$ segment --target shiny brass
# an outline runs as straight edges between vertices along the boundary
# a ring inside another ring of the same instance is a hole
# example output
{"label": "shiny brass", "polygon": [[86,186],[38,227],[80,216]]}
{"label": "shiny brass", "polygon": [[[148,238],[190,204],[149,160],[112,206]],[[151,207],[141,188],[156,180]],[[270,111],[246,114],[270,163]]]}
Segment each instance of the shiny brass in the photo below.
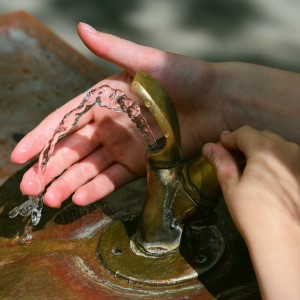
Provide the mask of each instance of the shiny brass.
{"label": "shiny brass", "polygon": [[179,164],[181,160],[181,141],[179,124],[175,108],[170,98],[164,88],[151,76],[143,72],[138,72],[134,78],[132,86],[136,93],[153,115],[164,135],[154,146],[149,147],[146,155],[147,163],[147,181],[148,179],[147,199],[142,212],[138,229],[135,237],[136,243],[141,250],[148,255],[161,256],[172,252],[179,247],[182,230],[180,226],[174,224],[171,209],[173,200],[177,187]]}
{"label": "shiny brass", "polygon": [[135,241],[133,239],[136,228],[136,224],[127,222],[116,221],[106,229],[101,238],[99,244],[99,257],[105,267],[112,273],[114,277],[128,281],[132,284],[138,284],[150,286],[172,286],[176,288],[183,284],[189,284],[198,282],[198,276],[210,269],[217,263],[223,254],[225,245],[221,234],[216,226],[200,226],[194,225],[189,228],[189,236],[183,238],[188,239],[192,234],[193,242],[195,245],[191,252],[190,243],[186,243],[181,246],[181,250],[172,252],[165,256],[154,257],[142,254],[136,247]]}
{"label": "shiny brass", "polygon": [[146,156],[148,165],[147,170],[148,189],[147,190],[147,199],[142,212],[138,229],[135,238],[136,245],[147,255],[157,256],[166,255],[175,251],[179,248],[182,231],[182,227],[183,221],[189,217],[201,206],[201,208],[210,208],[216,205],[216,201],[220,196],[220,191],[214,171],[208,162],[201,157],[187,164],[181,162],[181,145],[180,129],[176,111],[172,101],[163,87],[151,76],[143,72],[138,72],[134,78],[132,86],[136,93],[153,115],[165,137],[157,141],[157,144],[149,148]]}
{"label": "shiny brass", "polygon": [[180,129],[176,111],[173,103],[166,91],[155,79],[146,73],[142,72],[138,72],[135,76],[132,85],[133,89],[152,114],[157,122],[163,133],[164,137],[156,146],[148,149],[147,155],[147,159],[150,165],[155,168],[164,169],[162,168],[168,169],[171,167],[178,165],[181,160],[181,142]]}
{"label": "shiny brass", "polygon": [[221,189],[217,179],[216,174],[213,169],[211,165],[203,156],[199,156],[191,161],[184,164],[181,174],[181,178],[183,185],[184,190],[190,195],[194,202],[196,202],[199,207],[208,209],[212,209],[216,206],[219,199],[221,195]]}

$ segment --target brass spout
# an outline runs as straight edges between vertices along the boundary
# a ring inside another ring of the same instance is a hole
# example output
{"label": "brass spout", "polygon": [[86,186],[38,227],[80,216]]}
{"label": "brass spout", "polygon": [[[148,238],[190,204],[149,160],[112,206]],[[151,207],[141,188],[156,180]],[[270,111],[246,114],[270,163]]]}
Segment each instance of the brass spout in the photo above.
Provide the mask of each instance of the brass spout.
{"label": "brass spout", "polygon": [[149,148],[147,154],[147,160],[152,167],[160,169],[169,169],[169,168],[177,165],[181,160],[181,140],[179,123],[174,105],[171,99],[164,88],[152,77],[146,73],[142,72],[138,72],[135,76],[132,85],[133,88],[136,93],[155,118],[164,135],[164,136],[161,140],[157,142],[156,147]]}
{"label": "brass spout", "polygon": [[179,246],[181,237],[183,221],[195,212],[200,207],[206,209],[215,206],[216,200],[220,195],[216,177],[212,168],[208,162],[202,157],[192,162],[186,163],[182,163],[181,158],[181,144],[180,129],[176,111],[172,101],[163,87],[153,78],[149,75],[143,72],[138,72],[134,78],[132,86],[138,96],[153,115],[163,134],[154,146],[148,148],[146,155],[147,163],[147,198],[141,215],[137,232],[134,239],[136,247],[141,250],[144,254],[152,256],[160,256],[168,254],[177,250]]}
{"label": "brass spout", "polygon": [[153,78],[149,75],[143,72],[138,72],[134,78],[132,86],[136,93],[155,118],[164,136],[153,146],[148,148],[146,155],[147,163],[147,178],[148,182],[147,197],[141,216],[139,226],[135,236],[136,244],[144,252],[148,255],[160,256],[171,252],[177,249],[179,245],[182,229],[177,225],[172,225],[173,220],[171,211],[172,203],[177,186],[179,164],[181,160],[181,149],[180,128],[175,108],[172,101],[163,87]]}
{"label": "brass spout", "polygon": [[156,80],[146,73],[138,72],[134,78],[132,86],[138,96],[149,110],[160,128],[160,136],[154,145],[149,146],[146,153],[147,169],[147,193],[146,200],[138,221],[138,225],[135,223],[115,221],[109,226],[102,235],[99,242],[99,259],[108,270],[118,278],[144,286],[174,287],[174,289],[180,288],[182,284],[195,283],[199,275],[211,269],[221,258],[224,252],[225,244],[222,234],[211,220],[210,210],[214,207],[220,195],[220,191],[214,171],[208,162],[202,156],[191,161],[185,162],[181,159],[180,130],[177,115],[172,101],[165,90]]}

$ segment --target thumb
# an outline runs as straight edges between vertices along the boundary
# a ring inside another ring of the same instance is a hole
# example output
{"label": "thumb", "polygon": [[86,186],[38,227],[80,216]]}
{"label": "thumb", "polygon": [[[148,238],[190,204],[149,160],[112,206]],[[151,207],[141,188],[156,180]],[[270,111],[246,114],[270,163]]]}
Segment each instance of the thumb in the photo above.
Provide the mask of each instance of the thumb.
{"label": "thumb", "polygon": [[237,185],[240,179],[240,170],[238,165],[235,159],[229,151],[220,144],[208,143],[203,146],[202,151],[203,154],[206,158],[211,164],[216,172],[218,180],[220,184],[223,193],[225,197],[229,194],[232,189]]}
{"label": "thumb", "polygon": [[160,50],[140,45],[113,35],[98,31],[89,25],[84,23],[79,23],[77,29],[79,36],[83,42],[95,55],[124,69],[133,75],[139,70],[142,70],[151,74],[153,70],[153,68],[156,64],[161,65],[165,60],[165,53]]}

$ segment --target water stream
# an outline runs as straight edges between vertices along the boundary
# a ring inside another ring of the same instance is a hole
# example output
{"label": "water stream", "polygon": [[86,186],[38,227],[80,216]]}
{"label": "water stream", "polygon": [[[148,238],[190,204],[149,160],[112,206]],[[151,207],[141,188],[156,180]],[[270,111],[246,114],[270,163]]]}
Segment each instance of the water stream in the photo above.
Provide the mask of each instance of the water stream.
{"label": "water stream", "polygon": [[58,141],[67,135],[78,123],[81,117],[93,107],[98,106],[109,109],[113,111],[126,113],[142,134],[149,146],[155,144],[156,142],[155,138],[145,118],[142,116],[140,107],[138,103],[125,95],[121,90],[112,88],[108,85],[102,85],[102,86],[91,89],[82,100],[80,104],[65,115],[56,129],[51,139],[46,144],[39,157],[37,177],[42,189],[41,193],[37,195],[33,195],[29,196],[28,200],[11,210],[9,214],[10,219],[18,215],[23,216],[31,216],[25,228],[23,235],[19,240],[20,244],[30,243],[32,236],[32,227],[37,225],[41,218],[43,206],[43,196],[45,188],[44,179],[44,173]]}

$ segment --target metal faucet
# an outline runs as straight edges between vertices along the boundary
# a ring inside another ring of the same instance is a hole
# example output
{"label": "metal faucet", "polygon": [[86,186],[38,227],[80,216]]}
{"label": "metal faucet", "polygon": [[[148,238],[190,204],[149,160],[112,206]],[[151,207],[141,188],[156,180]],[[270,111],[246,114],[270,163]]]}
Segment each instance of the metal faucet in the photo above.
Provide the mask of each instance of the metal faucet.
{"label": "metal faucet", "polygon": [[148,148],[146,155],[147,165],[147,197],[141,215],[137,232],[135,236],[135,241],[139,248],[147,255],[160,256],[178,250],[180,242],[184,221],[186,220],[198,210],[210,210],[215,206],[221,194],[220,188],[214,171],[209,163],[201,156],[191,161],[186,162],[182,162],[180,128],[174,104],[164,88],[152,77],[146,73],[140,72],[135,75],[132,85],[135,92],[152,114],[161,130],[163,135],[154,146]]}
{"label": "metal faucet", "polygon": [[138,72],[133,79],[132,87],[138,97],[142,100],[153,116],[159,127],[162,135],[154,145],[148,147],[146,154],[147,168],[147,196],[138,223],[125,224],[125,222],[115,221],[109,225],[100,238],[98,252],[100,261],[115,277],[142,286],[173,286],[187,284],[196,280],[200,274],[212,268],[222,257],[225,247],[223,236],[214,224],[207,222],[212,214],[212,210],[216,205],[221,195],[221,191],[214,171],[209,163],[203,156],[187,161],[182,161],[180,128],[176,111],[172,101],[165,90],[153,77],[143,72]]}

